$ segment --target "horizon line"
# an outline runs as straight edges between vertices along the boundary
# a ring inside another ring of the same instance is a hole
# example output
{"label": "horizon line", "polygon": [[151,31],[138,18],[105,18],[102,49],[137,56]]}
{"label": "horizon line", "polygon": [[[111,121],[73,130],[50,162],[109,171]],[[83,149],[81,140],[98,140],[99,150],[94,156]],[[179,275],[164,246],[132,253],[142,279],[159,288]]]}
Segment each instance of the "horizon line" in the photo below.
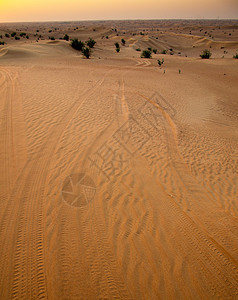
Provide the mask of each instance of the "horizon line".
{"label": "horizon line", "polygon": [[101,22],[120,21],[152,21],[175,20],[194,20],[201,21],[199,20],[207,21],[211,20],[222,21],[238,21],[238,18],[218,18],[220,17],[214,18],[196,18],[190,17],[192,18],[160,18],[156,19],[152,18],[140,18],[116,19],[102,19],[74,20],[58,20],[32,21],[0,21],[0,24],[4,24],[6,23],[10,24],[21,23],[61,23],[84,22]]}

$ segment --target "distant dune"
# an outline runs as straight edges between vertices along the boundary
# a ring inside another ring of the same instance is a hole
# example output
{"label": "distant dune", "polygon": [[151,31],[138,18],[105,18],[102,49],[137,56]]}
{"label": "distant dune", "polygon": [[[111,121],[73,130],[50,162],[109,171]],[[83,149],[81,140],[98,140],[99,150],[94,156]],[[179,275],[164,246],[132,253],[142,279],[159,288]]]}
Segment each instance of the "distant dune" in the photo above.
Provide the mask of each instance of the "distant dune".
{"label": "distant dune", "polygon": [[[0,273],[0,299],[236,299],[238,295],[238,110],[238,60],[232,57],[238,52],[238,21],[198,20],[138,21],[128,21],[0,24],[0,35],[5,44],[0,46]],[[64,38],[65,34],[84,41],[90,37],[97,41],[89,60],[82,57],[82,53],[73,49]],[[206,48],[213,54],[209,60],[201,59],[200,54]],[[151,48],[152,58],[141,58],[142,51]],[[114,50],[116,41],[120,47],[119,54]],[[160,68],[157,60],[164,61]]]}

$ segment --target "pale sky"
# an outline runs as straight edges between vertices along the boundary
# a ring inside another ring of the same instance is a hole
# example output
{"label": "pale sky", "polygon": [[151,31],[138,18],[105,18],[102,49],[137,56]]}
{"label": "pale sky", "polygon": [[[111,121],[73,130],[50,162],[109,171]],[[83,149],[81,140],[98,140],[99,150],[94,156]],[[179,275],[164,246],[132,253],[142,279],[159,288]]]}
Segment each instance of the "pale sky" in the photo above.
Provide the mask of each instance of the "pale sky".
{"label": "pale sky", "polygon": [[238,0],[121,0],[117,1],[105,0],[0,0],[0,22],[38,21],[59,21],[82,20],[97,20],[120,19],[136,19],[191,18],[219,18],[238,19]]}

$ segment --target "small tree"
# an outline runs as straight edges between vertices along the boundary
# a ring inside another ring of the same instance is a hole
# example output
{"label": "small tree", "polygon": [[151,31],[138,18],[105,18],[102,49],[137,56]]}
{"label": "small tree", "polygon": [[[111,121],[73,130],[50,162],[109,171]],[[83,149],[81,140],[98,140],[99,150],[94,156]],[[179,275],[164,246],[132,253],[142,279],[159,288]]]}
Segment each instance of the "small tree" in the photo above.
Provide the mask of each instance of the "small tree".
{"label": "small tree", "polygon": [[161,62],[159,58],[158,61],[158,65],[161,66],[163,65],[164,61],[164,59],[161,60]]}
{"label": "small tree", "polygon": [[6,33],[5,36],[7,38],[11,37],[10,36],[10,35]]}
{"label": "small tree", "polygon": [[126,41],[122,38],[121,41],[123,46],[125,46]]}
{"label": "small tree", "polygon": [[120,46],[118,42],[115,43],[116,51],[117,53],[120,52]]}
{"label": "small tree", "polygon": [[200,56],[202,59],[209,59],[211,56],[212,55],[210,51],[206,49],[205,49]]}
{"label": "small tree", "polygon": [[167,50],[163,50],[162,49],[161,54],[167,54]]}
{"label": "small tree", "polygon": [[64,40],[69,41],[69,37],[68,34],[64,34],[66,35],[63,37]]}
{"label": "small tree", "polygon": [[238,59],[238,53],[232,57],[235,59]]}
{"label": "small tree", "polygon": [[157,54],[157,49],[153,49],[153,53],[156,54]]}
{"label": "small tree", "polygon": [[82,50],[84,47],[84,41],[83,43],[80,39],[80,41],[77,39],[73,39],[71,43],[72,48],[73,48],[79,51],[83,51]]}
{"label": "small tree", "polygon": [[87,58],[88,60],[91,55],[91,53],[90,48],[86,47],[82,49],[83,56]]}
{"label": "small tree", "polygon": [[142,58],[151,58],[151,51],[149,50],[144,50],[141,55]]}
{"label": "small tree", "polygon": [[97,42],[92,39],[90,37],[89,39],[86,43],[88,47],[93,48],[96,43]]}
{"label": "small tree", "polygon": [[12,32],[11,35],[11,37],[15,37],[16,36],[16,32]]}

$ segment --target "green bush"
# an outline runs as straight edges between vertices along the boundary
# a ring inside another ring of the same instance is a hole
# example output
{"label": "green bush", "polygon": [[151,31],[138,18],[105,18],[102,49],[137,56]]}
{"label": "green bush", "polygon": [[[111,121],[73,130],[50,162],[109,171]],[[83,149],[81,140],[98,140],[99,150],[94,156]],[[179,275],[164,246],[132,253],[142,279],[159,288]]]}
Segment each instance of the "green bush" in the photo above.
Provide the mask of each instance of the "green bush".
{"label": "green bush", "polygon": [[152,51],[152,48],[150,47],[147,48],[149,49],[147,50]]}
{"label": "green bush", "polygon": [[139,48],[137,48],[136,51],[141,51],[141,49]]}
{"label": "green bush", "polygon": [[211,56],[212,55],[210,51],[206,49],[205,49],[200,56],[202,59],[209,59]]}
{"label": "green bush", "polygon": [[151,51],[149,50],[144,50],[141,55],[142,58],[151,58]]}
{"label": "green bush", "polygon": [[158,61],[159,66],[162,66],[164,62],[164,59],[160,60],[159,58]]}
{"label": "green bush", "polygon": [[115,43],[116,51],[118,54],[120,51],[120,46],[118,42]]}
{"label": "green bush", "polygon": [[26,33],[22,32],[23,33],[20,33],[21,38],[22,37],[26,36]]}
{"label": "green bush", "polygon": [[125,46],[126,41],[122,38],[121,41],[123,46],[124,44]]}
{"label": "green bush", "polygon": [[4,45],[6,43],[4,41],[0,41],[0,45]]}
{"label": "green bush", "polygon": [[15,36],[15,40],[20,40],[20,37]]}
{"label": "green bush", "polygon": [[11,37],[10,36],[10,35],[6,33],[5,36],[7,38]]}
{"label": "green bush", "polygon": [[238,59],[238,53],[232,57],[235,59]]}
{"label": "green bush", "polygon": [[163,50],[162,49],[161,54],[167,54],[167,50]]}
{"label": "green bush", "polygon": [[153,49],[153,53],[156,54],[157,53],[157,49]]}
{"label": "green bush", "polygon": [[64,40],[69,41],[69,37],[68,34],[65,34],[63,38]]}
{"label": "green bush", "polygon": [[81,50],[83,49],[85,44],[80,40],[79,42],[78,39],[73,39],[71,43],[72,48],[73,48],[79,51],[83,51]]}
{"label": "green bush", "polygon": [[16,32],[12,32],[14,33],[11,33],[11,37],[15,37],[16,36]]}
{"label": "green bush", "polygon": [[97,42],[92,39],[90,37],[89,39],[86,43],[88,47],[93,48],[96,43]]}
{"label": "green bush", "polygon": [[55,40],[55,38],[53,37],[49,37],[50,40]]}
{"label": "green bush", "polygon": [[29,36],[27,34],[26,39],[29,39]]}
{"label": "green bush", "polygon": [[91,53],[90,48],[86,47],[82,49],[82,52],[83,56],[87,58],[88,60],[89,58],[91,55]]}

